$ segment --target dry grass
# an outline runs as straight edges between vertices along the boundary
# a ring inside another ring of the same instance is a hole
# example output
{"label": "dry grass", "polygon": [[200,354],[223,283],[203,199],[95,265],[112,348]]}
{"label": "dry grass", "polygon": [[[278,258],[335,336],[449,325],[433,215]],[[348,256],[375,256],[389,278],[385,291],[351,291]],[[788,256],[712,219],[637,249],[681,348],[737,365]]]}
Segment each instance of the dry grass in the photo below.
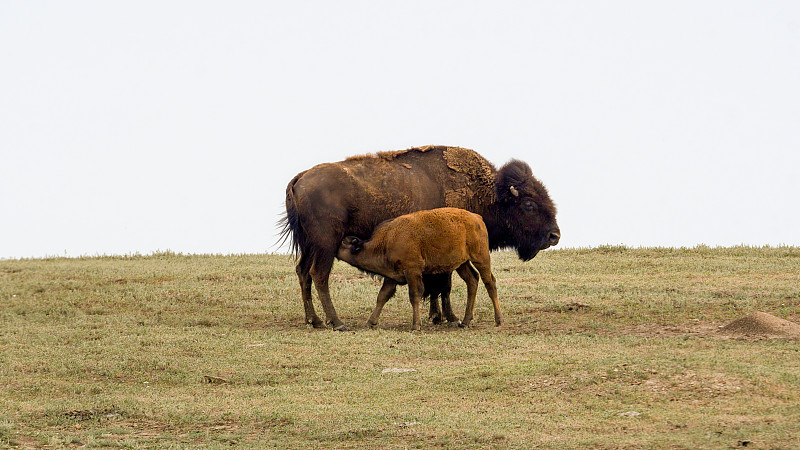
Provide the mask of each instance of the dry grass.
{"label": "dry grass", "polygon": [[[386,306],[377,331],[365,327],[379,285],[340,262],[334,270],[332,289],[339,315],[355,331],[343,333],[306,328],[291,259],[280,255],[224,256],[187,256],[168,253],[149,256],[0,261],[0,446],[17,447],[282,447],[645,448],[719,448],[723,447],[790,448],[800,447],[800,347],[797,341],[763,336],[734,337],[717,332],[718,328],[757,309],[800,323],[800,248],[645,249],[606,248],[547,251],[525,265],[508,252],[492,254],[507,325],[493,328],[492,309],[485,292],[480,292],[473,329],[464,330],[423,323],[422,333],[409,333],[411,313],[404,289]],[[456,278],[454,298],[458,315],[463,313],[465,290]],[[381,373],[385,368],[410,368],[415,372]]]}

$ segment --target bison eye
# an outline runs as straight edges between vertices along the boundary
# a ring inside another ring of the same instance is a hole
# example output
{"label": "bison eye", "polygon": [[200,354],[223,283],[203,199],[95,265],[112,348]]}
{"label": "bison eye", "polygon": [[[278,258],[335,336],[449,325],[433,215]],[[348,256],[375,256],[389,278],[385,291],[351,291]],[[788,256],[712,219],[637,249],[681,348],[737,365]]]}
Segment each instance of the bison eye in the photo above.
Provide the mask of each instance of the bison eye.
{"label": "bison eye", "polygon": [[532,212],[537,211],[535,210],[539,207],[538,206],[534,201],[530,199],[526,199],[522,204],[522,208],[527,211]]}

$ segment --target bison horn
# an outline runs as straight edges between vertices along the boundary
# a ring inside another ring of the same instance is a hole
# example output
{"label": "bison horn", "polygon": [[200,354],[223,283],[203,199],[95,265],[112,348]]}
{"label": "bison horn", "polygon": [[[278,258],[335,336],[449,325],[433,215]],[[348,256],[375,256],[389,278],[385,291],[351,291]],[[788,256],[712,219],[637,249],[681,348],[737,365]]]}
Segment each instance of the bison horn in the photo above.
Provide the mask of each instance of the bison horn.
{"label": "bison horn", "polygon": [[519,196],[519,192],[517,190],[514,186],[510,186],[510,191],[513,196],[517,197]]}

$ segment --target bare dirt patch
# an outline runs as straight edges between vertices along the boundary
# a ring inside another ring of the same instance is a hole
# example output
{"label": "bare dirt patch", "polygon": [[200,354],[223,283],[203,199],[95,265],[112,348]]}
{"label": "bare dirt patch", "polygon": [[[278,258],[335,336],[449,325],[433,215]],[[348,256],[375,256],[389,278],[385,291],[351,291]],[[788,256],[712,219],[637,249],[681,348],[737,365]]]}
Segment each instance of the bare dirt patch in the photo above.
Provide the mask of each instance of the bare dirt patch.
{"label": "bare dirt patch", "polygon": [[723,335],[739,338],[800,338],[800,324],[776,317],[764,312],[756,311],[748,315],[738,319],[720,328],[718,332]]}
{"label": "bare dirt patch", "polygon": [[622,334],[643,337],[661,337],[663,338],[685,336],[707,336],[717,331],[718,327],[713,324],[702,322],[698,320],[694,320],[689,322],[677,325],[655,324],[644,324],[623,328],[619,332],[614,334]]}
{"label": "bare dirt patch", "polygon": [[[693,319],[683,323],[675,324],[651,323],[625,326],[614,329],[598,330],[600,334],[615,336],[620,335],[627,335],[652,338],[665,338],[685,336],[705,338],[755,340],[768,339],[800,339],[800,324],[760,311],[756,311],[750,314],[736,319],[725,325],[721,325],[697,319]],[[537,327],[540,332],[545,330],[567,332],[582,328],[575,322],[577,315],[591,313],[591,307],[577,303],[571,303],[563,306],[542,308],[540,312],[571,314],[572,321],[559,324],[552,323],[545,320],[546,325]]]}
{"label": "bare dirt patch", "polygon": [[690,336],[713,338],[755,340],[766,339],[800,339],[800,324],[774,316],[764,312],[756,311],[745,316],[738,318],[723,326],[697,320],[693,320],[686,323],[673,325],[657,324],[642,324],[623,328],[617,333],[611,334],[626,334],[645,337],[667,337]]}
{"label": "bare dirt patch", "polygon": [[748,384],[739,377],[719,372],[705,373],[698,373],[693,370],[686,370],[675,374],[661,374],[648,379],[643,383],[645,387],[661,395],[670,395],[676,398],[690,398],[699,395],[702,399],[714,398],[726,395],[731,395],[739,392]]}

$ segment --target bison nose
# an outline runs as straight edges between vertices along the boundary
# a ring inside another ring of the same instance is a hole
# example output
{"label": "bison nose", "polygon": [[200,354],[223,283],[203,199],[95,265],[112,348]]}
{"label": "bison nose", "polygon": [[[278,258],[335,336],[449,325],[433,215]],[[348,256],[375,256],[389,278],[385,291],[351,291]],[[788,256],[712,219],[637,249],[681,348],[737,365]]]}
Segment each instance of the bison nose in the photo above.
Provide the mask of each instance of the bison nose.
{"label": "bison nose", "polygon": [[551,231],[550,235],[549,236],[549,246],[553,246],[557,245],[560,239],[560,231],[556,230],[557,231]]}

